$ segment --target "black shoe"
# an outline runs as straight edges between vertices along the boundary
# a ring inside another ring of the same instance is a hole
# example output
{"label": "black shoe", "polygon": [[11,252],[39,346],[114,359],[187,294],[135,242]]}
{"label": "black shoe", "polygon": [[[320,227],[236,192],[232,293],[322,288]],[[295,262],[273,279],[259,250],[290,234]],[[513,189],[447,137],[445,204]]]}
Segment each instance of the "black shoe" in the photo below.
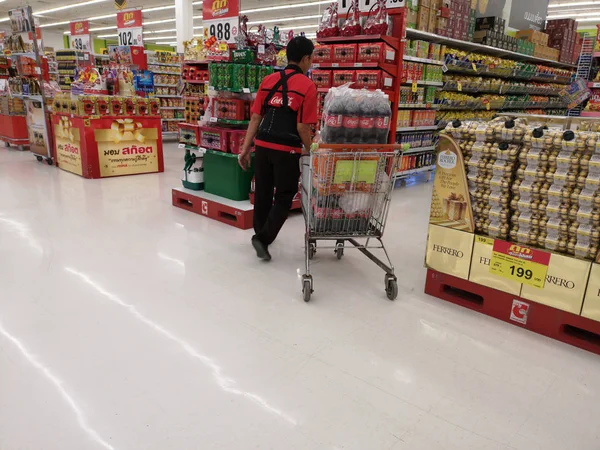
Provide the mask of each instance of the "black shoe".
{"label": "black shoe", "polygon": [[255,236],[253,236],[251,241],[254,248],[256,252],[258,258],[263,259],[261,260],[269,261],[271,260],[271,256],[268,250],[268,247],[263,243]]}

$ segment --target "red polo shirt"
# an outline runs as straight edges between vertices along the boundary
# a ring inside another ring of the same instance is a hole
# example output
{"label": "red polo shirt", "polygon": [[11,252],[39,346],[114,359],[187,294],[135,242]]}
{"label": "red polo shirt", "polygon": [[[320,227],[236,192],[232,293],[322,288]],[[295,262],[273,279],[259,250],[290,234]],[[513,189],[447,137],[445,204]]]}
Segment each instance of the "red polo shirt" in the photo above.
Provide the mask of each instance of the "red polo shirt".
{"label": "red polo shirt", "polygon": [[[317,124],[317,90],[313,81],[303,74],[298,74],[288,79],[288,104],[291,109],[297,113],[297,119],[298,123],[309,124]],[[276,72],[264,78],[260,86],[252,107],[252,113],[260,115],[264,115],[264,103],[267,96],[270,91],[280,79],[280,73]],[[297,151],[297,148],[287,146],[256,139],[255,140],[256,145],[272,149],[286,151]],[[269,102],[269,106],[278,107],[282,104],[281,85]],[[286,69],[286,75],[294,71],[291,69]]]}

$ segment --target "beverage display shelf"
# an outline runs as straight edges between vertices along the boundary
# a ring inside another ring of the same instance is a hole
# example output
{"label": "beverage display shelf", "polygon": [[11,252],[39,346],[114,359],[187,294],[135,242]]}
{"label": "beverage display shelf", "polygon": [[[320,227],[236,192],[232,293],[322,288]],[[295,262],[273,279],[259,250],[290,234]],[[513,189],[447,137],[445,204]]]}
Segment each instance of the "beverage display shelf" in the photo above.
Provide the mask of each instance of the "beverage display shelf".
{"label": "beverage display shelf", "polygon": [[431,166],[426,166],[416,169],[412,169],[401,171],[396,172],[395,176],[393,177],[397,179],[406,177],[420,173],[428,172],[431,171],[435,170],[435,165],[429,165]]}
{"label": "beverage display shelf", "polygon": [[486,104],[468,105],[448,105],[438,104],[438,110],[443,111],[477,110],[498,110],[521,109],[563,109],[567,107],[563,104],[557,104],[553,105],[546,102],[518,102],[512,101],[510,102],[505,102],[501,105],[490,104],[489,108]]}
{"label": "beverage display shelf", "polygon": [[398,109],[437,109],[437,105],[433,104],[420,104],[417,103],[413,104],[400,104],[398,105]]}
{"label": "beverage display shelf", "polygon": [[480,83],[474,83],[460,86],[462,87],[459,91],[457,82],[453,81],[446,81],[443,86],[443,91],[454,92],[461,92],[473,94],[499,94],[504,95],[515,94],[530,95],[553,96],[560,96],[560,93],[550,88],[536,88],[514,85],[503,85],[493,88],[482,88]]}
{"label": "beverage display shelf", "polygon": [[[392,99],[394,98],[394,91],[389,89],[380,89],[381,91],[391,97],[389,98]],[[331,88],[317,88],[317,91],[323,93],[328,93]]]}
{"label": "beverage display shelf", "polygon": [[341,63],[335,62],[327,63],[314,63],[312,66],[313,69],[331,69],[344,68],[348,69],[377,68],[381,69],[387,72],[393,76],[397,76],[398,72],[398,69],[396,65],[388,63],[370,62],[363,62]]}
{"label": "beverage display shelf", "polygon": [[384,35],[359,35],[357,36],[340,36],[321,38],[317,38],[317,42],[323,44],[349,43],[350,42],[368,42],[381,41],[385,42],[393,48],[398,51],[400,47],[400,39],[392,36]]}
{"label": "beverage display shelf", "polygon": [[422,58],[408,55],[404,55],[402,59],[406,61],[417,62],[427,64],[439,65],[443,65],[444,63],[443,61],[426,58]]}
{"label": "beverage display shelf", "polygon": [[500,57],[513,60],[535,64],[542,64],[554,67],[572,69],[576,69],[577,65],[563,63],[551,60],[523,54],[485,45],[464,41],[418,30],[406,28],[406,38],[422,40],[443,44],[459,49]]}
{"label": "beverage display shelf", "polygon": [[562,77],[554,75],[546,75],[541,72],[536,72],[498,68],[490,68],[488,65],[453,59],[447,59],[444,66],[447,72],[454,73],[458,73],[469,76],[481,76],[506,79],[517,79],[527,81],[533,81],[562,84],[568,84],[572,81],[570,77]]}
{"label": "beverage display shelf", "polygon": [[181,67],[181,64],[164,63],[160,62],[154,62],[148,61],[147,65],[157,65],[171,67]]}
{"label": "beverage display shelf", "polygon": [[427,125],[429,126],[424,126],[404,127],[398,127],[396,130],[397,133],[409,132],[422,131],[429,131],[436,130],[438,129],[437,125]]}
{"label": "beverage display shelf", "polygon": [[[420,80],[416,80],[418,86],[437,86],[441,87],[444,83],[440,81],[432,81]],[[404,85],[412,85],[413,81],[414,80],[407,80],[407,81],[400,84]]]}
{"label": "beverage display shelf", "polygon": [[436,146],[427,146],[423,147],[411,147],[407,150],[402,151],[403,155],[416,153],[435,150]]}

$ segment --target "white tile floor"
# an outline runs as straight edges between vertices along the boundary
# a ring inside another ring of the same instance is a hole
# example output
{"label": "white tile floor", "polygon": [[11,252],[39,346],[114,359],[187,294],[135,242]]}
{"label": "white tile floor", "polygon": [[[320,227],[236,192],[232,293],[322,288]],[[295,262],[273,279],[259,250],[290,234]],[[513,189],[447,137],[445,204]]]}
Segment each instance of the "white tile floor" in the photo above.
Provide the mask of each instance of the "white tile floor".
{"label": "white tile floor", "polygon": [[349,251],[340,263],[328,252],[319,252],[314,267],[316,292],[310,305],[302,302],[298,274],[302,264],[302,216],[292,216],[272,251],[275,260],[268,265],[257,261],[249,244],[252,231],[241,231],[171,206],[171,187],[177,185],[182,152],[171,144],[166,147],[166,173],[90,181],[36,162],[30,154],[0,150],[0,449],[5,450],[197,450],[227,449],[492,450],[597,450],[600,446],[597,416],[600,411],[600,357],[423,295],[424,256],[430,184],[418,184],[396,191],[385,237],[399,277],[401,294],[395,303],[385,299],[382,272],[367,259]]}

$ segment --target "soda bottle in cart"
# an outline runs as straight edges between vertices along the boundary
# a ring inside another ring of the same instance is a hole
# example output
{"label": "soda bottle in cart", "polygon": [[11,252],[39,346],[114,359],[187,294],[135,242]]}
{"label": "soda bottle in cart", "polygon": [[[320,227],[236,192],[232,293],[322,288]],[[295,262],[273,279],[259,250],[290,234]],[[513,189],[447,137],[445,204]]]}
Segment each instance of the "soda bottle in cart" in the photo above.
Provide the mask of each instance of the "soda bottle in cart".
{"label": "soda bottle in cart", "polygon": [[375,99],[374,105],[375,125],[374,129],[375,135],[375,143],[380,144],[386,144],[388,138],[391,115],[391,109],[389,101],[389,96],[378,90]]}
{"label": "soda bottle in cart", "polygon": [[375,123],[375,107],[374,103],[375,97],[372,93],[362,94],[360,105],[359,129],[360,133],[360,143],[365,144],[376,144]]}
{"label": "soda bottle in cart", "polygon": [[342,126],[344,111],[343,99],[338,90],[331,90],[326,98],[323,111],[323,128],[321,131],[321,140],[325,143],[336,143],[343,142],[344,134],[345,132]]}
{"label": "soda bottle in cart", "polygon": [[342,143],[357,144],[361,143],[361,134],[359,126],[360,108],[361,97],[359,93],[355,93],[355,91],[345,90],[348,91],[343,97],[343,113],[342,126],[344,130],[344,139],[336,142]]}

